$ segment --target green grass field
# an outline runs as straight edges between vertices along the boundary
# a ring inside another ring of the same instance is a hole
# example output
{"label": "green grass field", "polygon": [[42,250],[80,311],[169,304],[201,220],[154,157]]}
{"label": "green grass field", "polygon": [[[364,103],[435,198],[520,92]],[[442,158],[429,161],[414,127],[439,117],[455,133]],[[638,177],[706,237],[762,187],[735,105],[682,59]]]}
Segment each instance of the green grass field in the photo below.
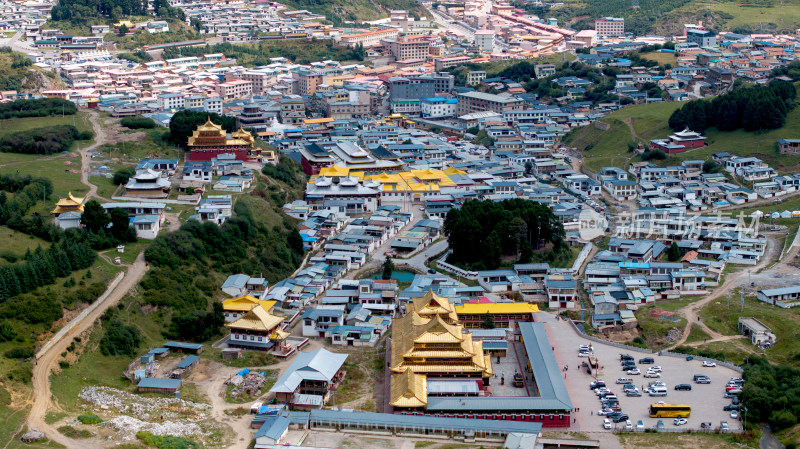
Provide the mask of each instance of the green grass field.
{"label": "green grass field", "polygon": [[[753,349],[767,357],[771,362],[784,363],[800,368],[800,341],[797,337],[797,330],[800,325],[800,310],[794,309],[784,309],[766,304],[758,300],[753,296],[745,296],[744,312],[740,312],[740,298],[737,290],[728,298],[721,298],[704,307],[700,312],[700,316],[704,323],[714,330],[725,335],[738,335],[737,325],[739,317],[754,317],[772,329],[777,338],[777,343],[772,347],[764,351]],[[712,343],[722,349],[726,349],[724,344]],[[728,299],[730,299],[730,307],[728,307]]]}
{"label": "green grass field", "polygon": [[[39,245],[44,249],[49,248],[50,243],[41,239],[10,229],[4,226],[0,226],[0,255],[8,254],[12,254],[18,258],[22,258],[27,250],[35,250]],[[0,265],[11,263],[3,258],[0,258]]]}
{"label": "green grass field", "polygon": [[[666,137],[673,132],[667,125],[671,113],[681,106],[682,102],[666,103],[628,106],[607,116],[599,121],[612,125],[608,131],[597,129],[594,124],[576,129],[564,137],[564,143],[568,146],[584,149],[590,146],[588,151],[583,151],[584,163],[587,169],[596,172],[605,166],[617,166],[626,170],[630,162],[642,161],[640,157],[635,157],[626,150],[629,142],[646,143],[653,139]],[[722,132],[713,127],[706,130],[707,146],[682,153],[674,154],[661,161],[650,161],[662,166],[679,165],[684,160],[709,160],[712,154],[718,152],[727,152],[741,156],[751,156],[758,157],[782,174],[800,172],[800,156],[780,155],[777,150],[777,140],[783,138],[795,138],[800,135],[800,108],[796,108],[788,114],[785,127],[761,133],[755,133],[738,130],[730,132]],[[635,134],[631,134],[631,125]]]}
{"label": "green grass field", "polygon": [[675,10],[676,12],[695,13],[702,13],[706,11],[716,11],[730,16],[731,18],[725,20],[724,30],[732,30],[737,27],[748,26],[756,33],[763,24],[765,32],[773,27],[782,30],[793,30],[800,27],[800,2],[796,0],[788,0],[767,2],[700,0],[688,4]]}
{"label": "green grass field", "polygon": [[689,335],[687,338],[686,343],[692,343],[706,340],[711,337],[697,325],[693,323],[691,326]]}
{"label": "green grass field", "polygon": [[73,125],[80,131],[91,131],[92,128],[85,113],[79,112],[75,115],[66,115],[63,117],[59,115],[46,117],[15,118],[0,120],[0,136],[21,131],[27,131],[35,128],[39,128],[62,125]]}

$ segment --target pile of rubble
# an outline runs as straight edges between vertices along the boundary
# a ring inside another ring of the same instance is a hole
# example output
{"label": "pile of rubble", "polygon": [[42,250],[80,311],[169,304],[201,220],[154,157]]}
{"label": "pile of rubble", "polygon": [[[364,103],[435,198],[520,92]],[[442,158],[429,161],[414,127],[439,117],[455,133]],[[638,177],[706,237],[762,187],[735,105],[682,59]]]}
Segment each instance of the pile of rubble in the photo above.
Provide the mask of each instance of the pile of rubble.
{"label": "pile of rubble", "polygon": [[206,411],[210,409],[210,405],[197,403],[174,398],[166,398],[145,397],[112,388],[99,386],[84,387],[79,394],[79,398],[104,410],[115,409],[122,413],[132,415],[145,420],[156,419],[172,419],[176,418],[198,420],[207,419]]}
{"label": "pile of rubble", "polygon": [[267,378],[263,374],[250,372],[243,376],[239,375],[234,376],[226,383],[237,387],[230,391],[230,395],[233,399],[245,393],[250,397],[259,395],[266,382]]}
{"label": "pile of rubble", "polygon": [[186,423],[174,421],[165,421],[152,423],[144,421],[128,416],[119,416],[99,424],[99,426],[111,428],[121,433],[133,435],[140,431],[148,431],[155,435],[167,435],[183,437],[197,435],[204,435],[208,434],[197,423]]}

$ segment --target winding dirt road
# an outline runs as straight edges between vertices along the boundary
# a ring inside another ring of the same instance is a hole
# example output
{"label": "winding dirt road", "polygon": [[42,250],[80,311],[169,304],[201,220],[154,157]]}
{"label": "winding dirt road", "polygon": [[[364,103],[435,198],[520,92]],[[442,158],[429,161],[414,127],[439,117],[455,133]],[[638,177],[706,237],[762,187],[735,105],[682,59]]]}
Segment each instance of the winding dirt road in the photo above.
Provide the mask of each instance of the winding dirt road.
{"label": "winding dirt road", "polygon": [[[42,431],[51,440],[70,448],[79,447],[86,449],[95,447],[90,443],[67,438],[43,420],[51,404],[50,374],[55,364],[60,360],[60,356],[74,339],[92,326],[108,308],[115,305],[140,281],[147,269],[143,252],[141,252],[119,282],[112,283],[103,295],[83,313],[71,321],[48,342],[40,350],[36,355],[32,378],[33,392],[33,404],[27,419],[27,428]],[[89,182],[88,178],[90,157],[88,153],[106,142],[106,135],[103,127],[99,122],[99,115],[94,111],[89,111],[89,117],[95,136],[95,143],[81,150],[81,182],[90,188],[87,196],[107,200],[96,195],[97,187]]]}

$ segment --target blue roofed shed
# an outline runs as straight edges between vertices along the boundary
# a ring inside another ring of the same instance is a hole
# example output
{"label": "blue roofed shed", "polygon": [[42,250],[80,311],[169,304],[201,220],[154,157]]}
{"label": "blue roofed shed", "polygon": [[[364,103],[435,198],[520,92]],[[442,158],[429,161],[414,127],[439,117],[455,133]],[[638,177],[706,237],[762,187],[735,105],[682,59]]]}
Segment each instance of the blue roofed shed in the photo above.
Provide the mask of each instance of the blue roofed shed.
{"label": "blue roofed shed", "polygon": [[148,378],[143,378],[137,385],[137,392],[150,392],[166,394],[174,394],[181,387],[182,381],[178,379]]}

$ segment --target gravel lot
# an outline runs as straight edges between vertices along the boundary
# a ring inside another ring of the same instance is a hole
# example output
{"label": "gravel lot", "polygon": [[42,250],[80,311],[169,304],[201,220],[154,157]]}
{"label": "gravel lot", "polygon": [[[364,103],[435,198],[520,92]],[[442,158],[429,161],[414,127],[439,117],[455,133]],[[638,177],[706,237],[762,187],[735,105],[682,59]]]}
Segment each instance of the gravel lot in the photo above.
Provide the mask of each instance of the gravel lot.
{"label": "gravel lot", "polygon": [[[623,413],[629,415],[634,427],[638,420],[642,420],[646,428],[655,428],[658,419],[649,417],[649,405],[661,401],[666,403],[689,404],[692,409],[688,424],[678,427],[682,430],[699,429],[701,422],[712,422],[714,427],[719,427],[721,421],[727,421],[731,431],[741,430],[741,422],[730,418],[729,412],[723,411],[723,407],[731,402],[724,397],[724,386],[731,377],[740,377],[739,372],[720,366],[705,369],[699,360],[688,361],[676,357],[652,355],[633,351],[625,351],[613,346],[593,342],[579,335],[565,321],[556,321],[551,314],[541,313],[535,318],[544,323],[549,337],[555,349],[556,359],[561,367],[568,365],[565,380],[573,406],[580,409],[576,415],[577,421],[573,426],[575,430],[592,431],[602,431],[603,417],[595,415],[601,408],[599,400],[588,385],[594,378],[577,366],[587,359],[578,357],[578,346],[591,343],[602,368],[598,378],[605,381],[609,389],[617,395]],[[633,356],[638,367],[644,374],[649,366],[659,365],[663,370],[661,379],[648,379],[640,375],[629,376],[622,371],[619,359],[620,353],[627,353]],[[642,386],[656,380],[665,382],[668,393],[666,397],[651,397],[642,391]],[[628,397],[623,394],[622,385],[615,384],[616,379],[622,377],[631,378],[642,393],[643,397]],[[693,374],[704,374],[710,377],[711,384],[694,384]],[[674,391],[674,385],[684,383],[692,385],[692,391]],[[654,357],[655,365],[639,365],[638,360],[644,357]],[[675,428],[671,419],[663,419],[666,430]],[[624,422],[616,425],[624,428]]]}

